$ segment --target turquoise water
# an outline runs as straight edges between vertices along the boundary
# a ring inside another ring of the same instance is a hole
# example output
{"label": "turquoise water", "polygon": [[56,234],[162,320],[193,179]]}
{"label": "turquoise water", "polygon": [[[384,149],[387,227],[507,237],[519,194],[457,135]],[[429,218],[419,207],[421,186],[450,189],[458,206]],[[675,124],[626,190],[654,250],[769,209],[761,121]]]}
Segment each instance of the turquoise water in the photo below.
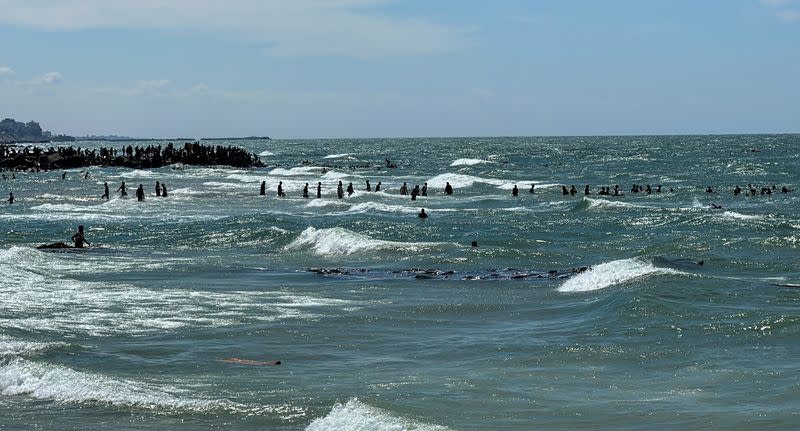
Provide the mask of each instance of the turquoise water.
{"label": "turquoise water", "polygon": [[[0,206],[0,429],[42,429],[465,430],[596,429],[793,429],[800,425],[800,289],[782,286],[800,284],[800,192],[779,193],[781,186],[800,187],[800,135],[752,136],[406,139],[235,142],[261,154],[269,168],[249,170],[184,166],[142,171],[91,168],[87,181],[77,172],[22,173],[0,183],[0,193],[14,192],[18,203]],[[67,240],[81,223],[94,247],[82,253],[46,253],[35,250],[37,244]],[[115,190],[121,180],[145,186],[148,198],[99,200],[104,180]],[[778,194],[733,197],[734,185],[777,186]],[[397,192],[402,183],[429,185],[429,196],[413,201]],[[335,185],[341,179],[358,190],[351,198],[335,199]],[[307,181],[313,197],[316,181],[323,181],[323,199],[302,199],[300,190]],[[631,183],[662,185],[663,193],[630,193]],[[223,362],[227,358],[282,362],[281,366],[255,366]],[[598,187],[619,184],[625,197],[597,196]],[[169,198],[152,197],[155,180],[167,183]],[[365,179],[382,183],[382,193],[363,191]],[[577,186],[578,196],[562,196],[561,184]],[[268,196],[258,196],[259,182],[267,181]],[[274,197],[280,180],[289,197]],[[442,195],[447,181],[456,188],[453,196]],[[425,221],[415,216],[423,206],[430,215]],[[591,184],[592,196],[582,196],[583,184]],[[510,195],[514,183],[521,189],[518,198]],[[387,170],[385,157],[399,166]]]}

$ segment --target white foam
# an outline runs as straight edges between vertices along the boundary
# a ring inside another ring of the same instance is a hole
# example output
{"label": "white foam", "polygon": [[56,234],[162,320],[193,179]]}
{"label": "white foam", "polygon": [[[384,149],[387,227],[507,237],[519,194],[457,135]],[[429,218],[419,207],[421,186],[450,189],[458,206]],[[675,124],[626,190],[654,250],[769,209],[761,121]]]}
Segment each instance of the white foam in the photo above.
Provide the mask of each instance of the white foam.
{"label": "white foam", "polygon": [[294,417],[303,413],[302,409],[289,406],[250,406],[223,399],[208,399],[199,397],[187,396],[186,391],[171,387],[167,387],[126,379],[118,379],[92,373],[78,371],[62,366],[38,363],[22,359],[16,359],[0,366],[0,394],[8,396],[26,396],[63,403],[90,404],[101,404],[130,407],[152,410],[174,410],[207,413],[226,411],[234,413],[259,414],[294,411]]}
{"label": "white foam", "polygon": [[[316,303],[331,308],[324,313],[331,316],[345,304],[335,298],[316,297],[302,297],[299,301],[297,295],[285,292],[255,291],[210,291],[186,289],[145,288],[119,283],[81,281],[70,277],[74,274],[91,273],[91,268],[103,263],[122,271],[126,269],[116,261],[108,262],[108,256],[81,255],[79,259],[74,256],[44,253],[31,249],[15,247],[0,252],[0,298],[0,327],[39,332],[51,331],[63,335],[76,334],[98,336],[158,333],[186,327],[217,327],[293,319],[310,319],[319,317],[308,310],[308,303]],[[142,262],[132,262],[132,266],[141,268]]]}
{"label": "white foam", "polygon": [[332,159],[343,158],[348,157],[352,155],[351,153],[342,153],[340,154],[333,154],[324,156],[323,159]]}
{"label": "white foam", "polygon": [[69,343],[59,342],[40,342],[19,340],[6,337],[0,335],[0,358],[8,356],[24,356],[38,354],[53,349],[69,346]]}
{"label": "white foam", "polygon": [[588,209],[618,208],[648,208],[648,207],[640,205],[630,203],[619,200],[603,199],[597,199],[585,197],[583,199],[588,202]]}
{"label": "white foam", "polygon": [[655,267],[652,263],[634,258],[608,262],[597,265],[584,272],[578,274],[566,280],[558,289],[561,292],[581,292],[592,291],[606,288],[612,286],[622,284],[637,279],[654,275],[669,274],[682,274],[681,272],[666,268]]}
{"label": "white foam", "polygon": [[450,173],[444,173],[427,180],[428,186],[433,189],[444,188],[448,181],[453,188],[464,188],[469,187],[476,183],[483,183],[498,186],[502,186],[508,182],[504,180],[490,179],[469,175]]}
{"label": "white foam", "polygon": [[363,213],[375,211],[398,213],[417,213],[420,209],[417,207],[410,207],[399,205],[389,205],[376,202],[364,202],[351,206],[348,212],[353,213]]}
{"label": "white foam", "polygon": [[450,166],[469,166],[486,163],[489,163],[489,161],[480,159],[466,158],[460,158],[452,162]]}
{"label": "white foam", "polygon": [[315,166],[303,166],[299,167],[295,167],[290,169],[280,168],[275,168],[269,172],[269,175],[288,176],[295,176],[308,175],[313,172],[321,170],[322,168]]}
{"label": "white foam", "polygon": [[321,199],[317,199],[315,198],[307,203],[306,206],[309,207],[323,207],[333,205],[338,205],[339,203],[335,201],[331,200]]}
{"label": "white foam", "polygon": [[226,179],[239,180],[237,181],[245,182],[254,183],[262,181],[262,178],[258,176],[242,174],[231,174],[226,176]]}
{"label": "white foam", "polygon": [[265,150],[257,154],[260,156],[271,156],[276,154],[268,150]]}
{"label": "white foam", "polygon": [[344,255],[376,250],[419,250],[435,246],[435,243],[411,243],[380,240],[339,227],[323,229],[316,229],[312,227],[308,227],[293,241],[284,248],[288,250],[312,249],[317,255]]}
{"label": "white foam", "polygon": [[306,431],[428,431],[446,431],[450,428],[437,425],[430,424],[394,415],[387,411],[370,406],[354,398],[349,400],[346,404],[336,404],[331,410],[329,414],[312,422],[306,427]]}
{"label": "white foam", "polygon": [[747,221],[758,220],[764,220],[766,217],[763,215],[747,215],[732,211],[726,211],[722,213],[721,212],[721,216],[725,218],[737,220],[743,220]]}

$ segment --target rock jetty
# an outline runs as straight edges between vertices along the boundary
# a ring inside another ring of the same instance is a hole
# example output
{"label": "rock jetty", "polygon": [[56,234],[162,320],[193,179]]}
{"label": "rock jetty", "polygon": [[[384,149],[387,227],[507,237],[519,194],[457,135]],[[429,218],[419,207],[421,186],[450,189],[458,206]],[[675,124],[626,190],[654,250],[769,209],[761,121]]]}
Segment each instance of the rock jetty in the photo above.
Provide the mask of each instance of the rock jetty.
{"label": "rock jetty", "polygon": [[217,166],[222,165],[243,168],[264,166],[257,156],[240,147],[203,145],[197,142],[187,142],[178,147],[172,143],[162,146],[149,145],[145,147],[127,145],[120,148],[112,148],[86,149],[70,147],[47,148],[35,147],[17,147],[0,144],[0,170],[33,171],[83,168],[92,166],[111,167],[124,167],[138,169],[157,168],[174,164]]}

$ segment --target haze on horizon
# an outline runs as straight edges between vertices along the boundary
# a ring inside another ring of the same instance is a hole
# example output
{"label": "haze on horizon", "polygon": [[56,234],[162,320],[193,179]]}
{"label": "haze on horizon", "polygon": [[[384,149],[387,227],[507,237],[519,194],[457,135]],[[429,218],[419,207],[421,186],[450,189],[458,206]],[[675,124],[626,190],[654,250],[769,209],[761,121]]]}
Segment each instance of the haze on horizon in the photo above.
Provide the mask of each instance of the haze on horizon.
{"label": "haze on horizon", "polygon": [[415,0],[193,0],[0,0],[0,113],[0,117],[39,121],[47,130],[75,135],[114,134],[142,137],[260,136],[285,137],[366,137],[750,133],[800,133],[800,54],[800,0],[587,0],[568,2],[559,0],[437,1]]}

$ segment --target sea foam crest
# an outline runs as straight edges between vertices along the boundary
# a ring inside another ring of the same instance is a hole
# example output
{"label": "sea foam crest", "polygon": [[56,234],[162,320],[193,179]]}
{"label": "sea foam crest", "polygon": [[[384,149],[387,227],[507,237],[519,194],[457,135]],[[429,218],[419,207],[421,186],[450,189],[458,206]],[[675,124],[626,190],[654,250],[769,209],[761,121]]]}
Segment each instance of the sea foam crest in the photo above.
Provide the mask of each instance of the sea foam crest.
{"label": "sea foam crest", "polygon": [[271,413],[291,413],[292,406],[250,406],[223,399],[208,399],[179,395],[180,391],[125,379],[116,379],[101,375],[74,370],[63,366],[38,363],[22,359],[16,359],[0,366],[0,394],[8,396],[27,396],[64,403],[93,404],[105,404],[155,410],[175,410],[202,413],[213,412],[222,410],[234,413],[256,414]]}
{"label": "sea foam crest", "polygon": [[306,431],[413,431],[446,431],[450,429],[437,425],[429,424],[393,415],[387,411],[370,406],[356,399],[351,399],[345,404],[336,404],[328,415],[315,420],[307,426]]}
{"label": "sea foam crest", "polygon": [[68,347],[69,343],[59,342],[41,342],[18,340],[0,336],[0,358],[12,356],[24,356],[33,355],[45,352],[49,350]]}
{"label": "sea foam crest", "polygon": [[654,275],[673,274],[683,274],[680,272],[672,269],[656,267],[652,263],[635,258],[611,261],[597,265],[584,272],[578,274],[573,277],[566,280],[558,289],[561,292],[580,292],[593,291],[628,282],[634,280]]}
{"label": "sea foam crest", "polygon": [[297,238],[285,247],[288,250],[312,249],[318,255],[344,255],[376,250],[417,250],[434,246],[434,243],[410,243],[379,240],[339,227],[323,229],[317,229],[310,226],[299,234]]}
{"label": "sea foam crest", "polygon": [[486,163],[489,163],[489,161],[481,159],[467,158],[459,158],[452,162],[450,166],[469,166]]}
{"label": "sea foam crest", "polygon": [[352,155],[351,153],[343,153],[339,154],[333,154],[324,156],[323,159],[335,159],[348,157]]}
{"label": "sea foam crest", "polygon": [[427,180],[428,186],[431,188],[444,188],[448,181],[453,188],[464,188],[469,187],[476,183],[491,184],[489,185],[502,186],[508,182],[504,180],[494,179],[490,179],[469,175],[450,173],[444,173]]}

